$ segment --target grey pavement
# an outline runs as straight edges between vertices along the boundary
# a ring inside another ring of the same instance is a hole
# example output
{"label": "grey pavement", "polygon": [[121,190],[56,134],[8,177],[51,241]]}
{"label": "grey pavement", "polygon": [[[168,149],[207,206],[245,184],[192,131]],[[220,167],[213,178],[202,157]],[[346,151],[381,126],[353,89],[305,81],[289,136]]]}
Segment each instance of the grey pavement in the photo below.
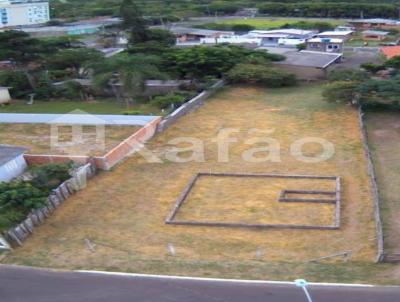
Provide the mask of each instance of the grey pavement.
{"label": "grey pavement", "polygon": [[[112,302],[116,301],[120,302],[145,301],[170,302],[174,301],[191,302],[274,302],[307,302],[306,297],[300,289],[291,284],[272,284],[252,282],[241,282],[206,280],[192,280],[143,276],[115,276],[77,272],[63,272],[11,266],[0,266],[0,301],[9,302],[98,302],[107,301]],[[394,287],[366,287],[330,286],[310,285],[310,291],[314,302],[393,302],[400,301],[400,288]]]}

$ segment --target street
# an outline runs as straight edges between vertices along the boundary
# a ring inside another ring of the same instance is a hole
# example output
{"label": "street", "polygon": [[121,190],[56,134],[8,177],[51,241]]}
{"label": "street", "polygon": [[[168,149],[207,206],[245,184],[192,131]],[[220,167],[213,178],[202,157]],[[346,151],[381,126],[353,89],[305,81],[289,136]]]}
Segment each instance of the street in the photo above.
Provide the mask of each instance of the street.
{"label": "street", "polygon": [[[12,266],[0,266],[0,302],[87,302],[116,301],[120,302],[129,301],[180,301],[184,302],[217,301],[234,302],[238,301],[261,302],[308,302],[302,290],[291,284],[279,284],[248,281],[201,280],[153,276],[135,276],[111,275],[83,272],[63,272]],[[309,289],[314,302],[391,302],[400,301],[400,288],[394,287],[374,287],[310,285]]]}

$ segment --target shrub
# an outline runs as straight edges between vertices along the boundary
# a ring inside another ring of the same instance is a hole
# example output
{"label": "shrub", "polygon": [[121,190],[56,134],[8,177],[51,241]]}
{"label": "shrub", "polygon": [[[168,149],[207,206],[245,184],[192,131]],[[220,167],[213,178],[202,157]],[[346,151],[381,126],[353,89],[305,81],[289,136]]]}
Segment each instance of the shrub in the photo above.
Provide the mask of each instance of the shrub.
{"label": "shrub", "polygon": [[328,84],[324,87],[323,96],[328,102],[335,102],[352,104],[356,99],[357,93],[356,91],[360,82],[350,81],[337,81]]}
{"label": "shrub", "polygon": [[1,209],[13,208],[19,210],[23,212],[29,211],[30,209],[39,208],[45,204],[48,193],[41,190],[32,185],[31,183],[23,181],[12,181],[7,183],[2,181],[0,184],[0,205]]}
{"label": "shrub", "polygon": [[158,96],[153,99],[152,103],[161,109],[166,109],[171,107],[175,108],[181,105],[185,102],[185,97],[181,95],[177,94],[169,94],[165,96]]}
{"label": "shrub", "polygon": [[264,85],[268,87],[276,87],[291,86],[296,84],[296,79],[294,75],[271,67],[267,65],[243,64],[239,64],[229,71],[227,75],[228,80],[234,83],[243,83],[260,84]]}
{"label": "shrub", "polygon": [[10,89],[10,93],[13,98],[17,98],[24,97],[28,94],[32,92],[32,89],[29,83],[27,76],[23,72],[19,71],[2,71],[0,74],[0,86],[2,86],[13,87]]}
{"label": "shrub", "polygon": [[396,109],[400,109],[400,77],[396,77],[388,80],[369,80],[362,83],[358,86],[357,91],[360,96],[360,102],[364,108],[379,108]]}
{"label": "shrub", "polygon": [[394,57],[393,57],[385,62],[385,66],[388,67],[394,68],[396,69],[400,69],[400,56],[396,56]]}
{"label": "shrub", "polygon": [[231,26],[231,30],[235,32],[248,32],[254,30],[255,28],[254,26],[247,24],[235,24]]}
{"label": "shrub", "polygon": [[328,78],[329,81],[355,81],[360,82],[365,80],[369,78],[369,77],[368,73],[362,70],[354,69],[343,69],[339,70],[333,70],[333,71],[329,73]]}
{"label": "shrub", "polygon": [[48,164],[39,166],[32,168],[31,172],[32,176],[32,180],[30,182],[33,186],[43,191],[47,192],[59,186],[63,182],[70,178],[70,170],[73,165],[72,161],[67,163],[55,164]]}
{"label": "shrub", "polygon": [[363,63],[362,65],[361,63],[361,68],[365,69],[365,70],[370,72],[375,73],[381,70],[384,70],[385,68],[385,66],[380,64],[368,63]]}
{"label": "shrub", "polygon": [[142,111],[138,110],[129,110],[131,111],[127,111],[123,112],[123,115],[143,115],[144,113]]}

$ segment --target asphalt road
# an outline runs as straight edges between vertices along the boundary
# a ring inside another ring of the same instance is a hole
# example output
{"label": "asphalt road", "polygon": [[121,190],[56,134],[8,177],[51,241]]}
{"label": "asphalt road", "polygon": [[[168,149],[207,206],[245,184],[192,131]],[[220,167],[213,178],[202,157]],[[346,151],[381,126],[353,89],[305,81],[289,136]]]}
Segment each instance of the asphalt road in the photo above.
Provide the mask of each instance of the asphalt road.
{"label": "asphalt road", "polygon": [[[111,302],[139,302],[143,301],[166,302],[178,301],[187,302],[235,302],[239,301],[248,302],[307,302],[306,297],[301,290],[290,284],[277,284],[200,280],[190,280],[136,276],[113,276],[96,274],[72,272],[59,272],[20,267],[0,266],[0,302],[100,302],[104,301]],[[314,302],[393,302],[400,301],[400,288],[390,287],[358,287],[324,286],[310,285],[310,291]]]}

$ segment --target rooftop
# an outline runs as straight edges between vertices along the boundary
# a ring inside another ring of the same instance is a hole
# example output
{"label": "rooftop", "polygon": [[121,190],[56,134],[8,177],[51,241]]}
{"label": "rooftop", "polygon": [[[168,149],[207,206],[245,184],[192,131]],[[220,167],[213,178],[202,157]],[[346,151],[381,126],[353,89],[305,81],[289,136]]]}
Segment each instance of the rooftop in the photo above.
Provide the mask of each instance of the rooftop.
{"label": "rooftop", "polygon": [[316,35],[318,36],[345,36],[349,35],[353,33],[353,31],[324,31],[326,32],[322,32],[318,34]]}
{"label": "rooftop", "polygon": [[322,68],[322,69],[326,68],[335,62],[342,56],[342,54],[334,53],[330,53],[311,51],[301,51],[299,52],[295,51],[293,52],[289,52],[285,53],[286,60],[281,62],[276,62],[276,64],[290,65],[299,66],[309,67]]}
{"label": "rooftop", "polygon": [[382,31],[372,30],[366,30],[361,33],[364,35],[370,35],[385,36],[389,34],[389,32]]}
{"label": "rooftop", "polygon": [[338,38],[314,38],[310,39],[306,42],[317,43],[323,43],[321,42],[328,43],[343,43],[343,40]]}
{"label": "rooftop", "polygon": [[389,24],[394,24],[392,25],[400,24],[400,21],[396,20],[389,19],[377,18],[374,18],[370,19],[361,19],[349,21],[352,23],[372,23]]}
{"label": "rooftop", "polygon": [[398,56],[400,56],[400,46],[386,46],[381,48],[381,52],[389,59]]}
{"label": "rooftop", "polygon": [[298,29],[288,28],[290,29],[285,29],[267,30],[255,30],[248,32],[251,34],[277,34],[296,35],[308,35],[316,33],[314,32],[316,31],[308,30]]}
{"label": "rooftop", "polygon": [[25,153],[28,149],[23,147],[14,146],[6,145],[1,145],[0,143],[0,166],[4,164]]}

